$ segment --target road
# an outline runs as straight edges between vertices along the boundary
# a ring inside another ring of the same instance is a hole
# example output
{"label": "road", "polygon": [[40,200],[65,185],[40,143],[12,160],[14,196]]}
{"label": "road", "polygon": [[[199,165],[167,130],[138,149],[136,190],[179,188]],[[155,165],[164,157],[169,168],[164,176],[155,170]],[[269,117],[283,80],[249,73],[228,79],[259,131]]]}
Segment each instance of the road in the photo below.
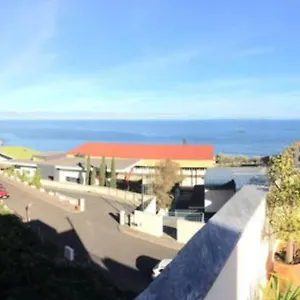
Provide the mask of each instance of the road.
{"label": "road", "polygon": [[89,192],[80,191],[72,192],[68,189],[64,189],[51,187],[45,187],[45,190],[49,192],[50,191],[57,192],[61,194],[75,198],[82,198],[86,199],[89,204],[90,209],[94,209],[98,210],[103,208],[102,202],[106,202],[107,205],[111,207],[114,211],[118,212],[122,210],[126,211],[128,213],[132,213],[136,208],[137,207],[132,204],[119,202],[117,201],[112,201],[113,197],[111,198],[105,197],[98,194],[94,194]]}
{"label": "road", "polygon": [[158,260],[165,258],[173,258],[178,251],[150,243],[143,240],[132,237],[122,233],[118,229],[118,224],[113,215],[117,215],[118,209],[111,201],[98,196],[85,196],[86,202],[86,211],[82,213],[74,213],[68,212],[43,200],[39,192],[29,188],[5,178],[0,178],[10,193],[11,197],[5,201],[8,206],[18,214],[25,218],[25,207],[28,203],[32,202],[31,212],[32,226],[41,233],[42,236],[51,240],[57,244],[62,250],[64,245],[69,245],[75,249],[75,254],[78,260],[83,260],[88,257],[102,269],[114,282],[118,287],[129,290],[140,291],[146,287],[150,281],[149,277],[152,267],[156,264]]}

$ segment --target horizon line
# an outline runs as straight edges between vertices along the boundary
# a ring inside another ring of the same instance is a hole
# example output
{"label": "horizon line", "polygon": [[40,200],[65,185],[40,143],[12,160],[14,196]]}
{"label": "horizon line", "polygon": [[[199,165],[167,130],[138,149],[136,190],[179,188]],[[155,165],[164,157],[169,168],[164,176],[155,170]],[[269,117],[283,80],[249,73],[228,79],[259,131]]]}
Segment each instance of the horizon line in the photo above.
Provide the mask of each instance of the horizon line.
{"label": "horizon line", "polygon": [[5,117],[0,119],[1,123],[3,121],[49,121],[53,120],[68,121],[300,121],[300,118],[293,118],[271,117],[263,117],[265,118],[255,117],[240,118],[234,117],[222,117],[218,118],[214,117],[206,117],[208,118],[200,117],[190,117],[192,118],[184,117],[176,117],[172,118],[168,117],[112,117],[105,118],[101,117],[57,117],[51,116],[53,117],[42,117],[38,118],[30,117],[26,118],[10,117]]}

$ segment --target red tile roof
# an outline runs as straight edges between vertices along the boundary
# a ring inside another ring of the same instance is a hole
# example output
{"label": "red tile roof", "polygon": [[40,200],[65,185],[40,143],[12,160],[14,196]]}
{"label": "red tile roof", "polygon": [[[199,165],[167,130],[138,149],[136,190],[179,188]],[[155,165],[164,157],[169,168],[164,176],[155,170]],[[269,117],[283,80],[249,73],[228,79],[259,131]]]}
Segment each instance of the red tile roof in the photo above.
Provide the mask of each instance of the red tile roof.
{"label": "red tile roof", "polygon": [[68,152],[69,155],[73,155],[82,154],[97,157],[104,156],[108,157],[125,158],[155,159],[191,160],[213,160],[214,156],[213,145],[200,145],[178,144],[128,144],[110,143],[88,142],[73,149]]}

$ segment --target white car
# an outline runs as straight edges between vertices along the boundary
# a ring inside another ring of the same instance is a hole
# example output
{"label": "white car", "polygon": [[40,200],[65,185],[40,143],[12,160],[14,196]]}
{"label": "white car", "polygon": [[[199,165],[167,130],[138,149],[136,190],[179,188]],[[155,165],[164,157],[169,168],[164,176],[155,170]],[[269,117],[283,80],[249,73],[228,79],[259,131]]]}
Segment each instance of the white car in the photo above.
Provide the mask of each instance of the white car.
{"label": "white car", "polygon": [[173,259],[164,259],[162,260],[153,268],[152,273],[152,278],[154,279],[158,277],[161,273],[167,266],[172,260]]}

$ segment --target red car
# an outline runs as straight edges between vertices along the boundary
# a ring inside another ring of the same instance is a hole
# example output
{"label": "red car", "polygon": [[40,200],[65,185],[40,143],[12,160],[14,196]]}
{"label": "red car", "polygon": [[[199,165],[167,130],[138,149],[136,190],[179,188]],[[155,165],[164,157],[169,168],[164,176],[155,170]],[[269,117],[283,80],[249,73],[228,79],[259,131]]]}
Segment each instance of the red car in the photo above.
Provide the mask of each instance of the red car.
{"label": "red car", "polygon": [[5,199],[9,198],[9,194],[8,192],[3,185],[4,184],[0,184],[0,197],[1,199]]}

